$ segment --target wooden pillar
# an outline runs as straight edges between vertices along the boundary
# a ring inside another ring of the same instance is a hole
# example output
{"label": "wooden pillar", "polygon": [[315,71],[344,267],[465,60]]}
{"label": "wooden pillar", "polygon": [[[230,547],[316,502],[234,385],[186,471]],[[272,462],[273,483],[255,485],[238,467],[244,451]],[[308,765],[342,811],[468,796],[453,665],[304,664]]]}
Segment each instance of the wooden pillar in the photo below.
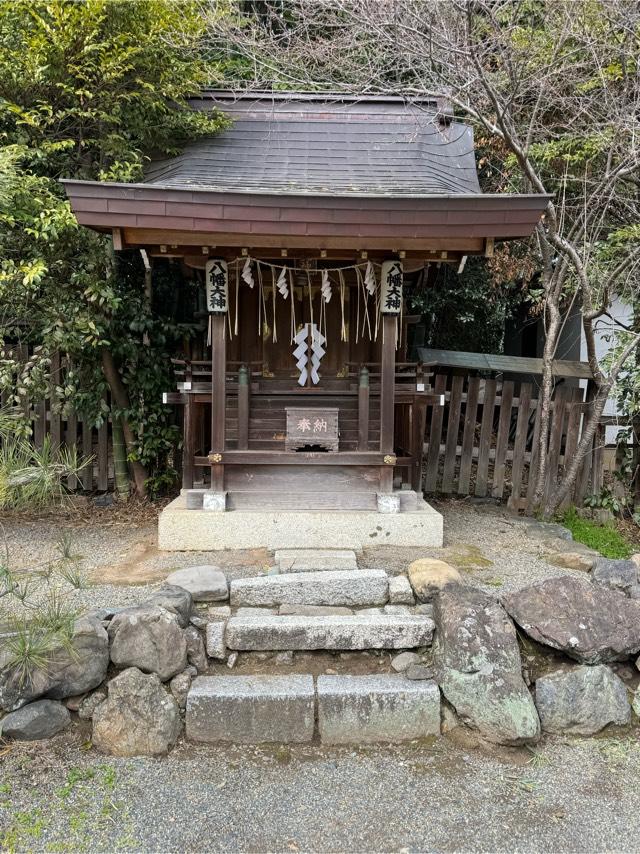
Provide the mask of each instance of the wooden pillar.
{"label": "wooden pillar", "polygon": [[424,447],[426,424],[426,414],[427,404],[426,400],[416,397],[411,406],[411,453],[414,459],[412,466],[411,481],[412,489],[422,495],[422,466]]}
{"label": "wooden pillar", "polygon": [[183,418],[183,448],[182,471],[182,489],[192,489],[194,485],[195,431],[194,406],[192,394],[187,394],[184,405]]}
{"label": "wooden pillar", "polygon": [[[381,371],[380,410],[380,452],[386,455],[394,455],[394,405],[395,369],[396,316],[390,315],[382,315],[382,348]],[[386,465],[381,468],[380,488],[381,492],[392,492],[394,469],[393,465]]]}
{"label": "wooden pillar", "polygon": [[360,369],[359,379],[358,402],[358,451],[368,451],[369,423],[369,401],[370,395],[369,372],[365,365]]}
{"label": "wooden pillar", "polygon": [[[212,383],[211,400],[212,406],[211,437],[211,455],[224,453],[225,439],[226,379],[226,314],[211,315],[212,332],[211,339],[212,367]],[[211,473],[211,490],[215,492],[224,492],[224,465],[212,460]]]}
{"label": "wooden pillar", "polygon": [[249,370],[245,364],[239,367],[238,376],[238,450],[248,450],[249,430],[250,389],[250,381]]}

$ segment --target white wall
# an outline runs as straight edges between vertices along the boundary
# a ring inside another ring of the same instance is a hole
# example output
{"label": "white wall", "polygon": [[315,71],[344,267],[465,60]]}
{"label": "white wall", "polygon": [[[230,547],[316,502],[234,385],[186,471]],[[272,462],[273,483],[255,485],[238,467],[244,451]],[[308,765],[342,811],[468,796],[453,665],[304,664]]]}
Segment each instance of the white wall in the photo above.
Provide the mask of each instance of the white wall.
{"label": "white wall", "polygon": [[[598,358],[604,357],[614,342],[605,340],[605,336],[609,336],[616,327],[613,321],[608,317],[601,317],[596,322],[596,334],[595,341]],[[617,297],[612,302],[610,313],[612,317],[629,326],[633,320],[632,308]],[[618,427],[606,427],[606,444],[614,444],[618,433]],[[604,414],[609,415],[615,415],[617,411],[615,400],[611,399],[606,402]],[[583,362],[587,360],[586,340],[582,331],[580,358]],[[586,381],[581,381],[581,386],[586,387]]]}

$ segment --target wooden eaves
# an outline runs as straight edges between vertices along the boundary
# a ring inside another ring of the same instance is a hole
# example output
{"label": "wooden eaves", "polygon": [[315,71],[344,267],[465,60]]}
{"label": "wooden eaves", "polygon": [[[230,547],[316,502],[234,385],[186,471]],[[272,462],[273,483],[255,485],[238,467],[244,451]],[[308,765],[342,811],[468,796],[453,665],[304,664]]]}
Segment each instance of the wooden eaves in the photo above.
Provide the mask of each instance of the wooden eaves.
{"label": "wooden eaves", "polygon": [[98,231],[114,234],[116,248],[147,246],[153,254],[177,255],[198,254],[205,248],[233,256],[241,246],[254,254],[275,255],[283,249],[317,251],[330,250],[330,257],[352,257],[355,251],[406,253],[408,257],[433,255],[449,261],[466,254],[490,254],[495,241],[529,237],[547,204],[548,196],[519,194],[355,195],[272,194],[253,191],[245,193],[152,185],[64,180],[65,189],[79,223]]}

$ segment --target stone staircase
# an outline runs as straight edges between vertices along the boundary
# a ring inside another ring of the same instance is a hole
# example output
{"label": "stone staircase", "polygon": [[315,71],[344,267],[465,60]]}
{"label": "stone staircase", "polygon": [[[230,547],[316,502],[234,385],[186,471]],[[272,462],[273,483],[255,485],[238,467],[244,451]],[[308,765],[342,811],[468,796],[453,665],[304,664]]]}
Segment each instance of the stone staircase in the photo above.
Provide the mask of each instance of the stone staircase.
{"label": "stone staircase", "polygon": [[[411,587],[405,576],[391,579],[383,569],[358,569],[354,552],[300,554],[287,551],[276,554],[277,567],[290,571],[230,581],[230,605],[210,608],[206,630],[207,652],[221,663],[238,654],[247,656],[289,652],[307,656],[319,652],[358,653],[370,650],[408,650],[430,646],[435,628],[426,605],[415,606]],[[398,673],[330,673],[280,675],[275,673],[201,675],[193,683],[187,699],[186,720],[187,736],[195,741],[252,743],[269,742],[303,742],[317,738],[328,744],[375,741],[399,741],[435,735],[440,732],[440,695],[437,685],[429,679],[413,681]],[[375,671],[379,659],[366,659]]]}

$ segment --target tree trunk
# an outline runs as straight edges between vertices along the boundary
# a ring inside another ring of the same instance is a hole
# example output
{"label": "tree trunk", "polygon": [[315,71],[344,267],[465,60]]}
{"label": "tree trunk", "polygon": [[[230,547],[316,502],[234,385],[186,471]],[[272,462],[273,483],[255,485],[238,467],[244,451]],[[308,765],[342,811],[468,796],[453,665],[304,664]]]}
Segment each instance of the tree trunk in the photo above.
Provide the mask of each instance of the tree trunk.
{"label": "tree trunk", "polygon": [[122,427],[122,419],[118,416],[114,415],[112,421],[112,439],[114,470],[114,476],[116,492],[118,497],[124,499],[128,498],[130,491],[130,482],[127,461],[127,456]]}
{"label": "tree trunk", "polygon": [[554,386],[553,382],[553,361],[555,356],[560,326],[560,314],[556,305],[550,304],[548,308],[550,315],[550,322],[546,333],[543,354],[543,372],[541,393],[538,399],[538,404],[541,408],[538,461],[538,467],[533,502],[535,508],[540,509],[544,492],[547,472],[547,453],[551,413],[551,406]]}
{"label": "tree trunk", "polygon": [[571,490],[579,472],[584,458],[591,450],[594,436],[605,406],[611,387],[612,383],[607,383],[599,388],[593,401],[592,409],[588,417],[578,446],[569,465],[565,470],[564,476],[544,509],[544,517],[548,519],[555,513]]}
{"label": "tree trunk", "polygon": [[[101,353],[103,372],[110,388],[113,399],[118,409],[124,412],[130,408],[130,401],[121,377],[110,350],[103,346]],[[148,478],[148,474],[144,466],[138,461],[132,459],[131,464],[135,483],[136,493],[141,497],[146,497],[146,482]],[[129,457],[135,452],[135,440],[131,427],[126,419],[121,418],[122,429],[127,450]]]}

